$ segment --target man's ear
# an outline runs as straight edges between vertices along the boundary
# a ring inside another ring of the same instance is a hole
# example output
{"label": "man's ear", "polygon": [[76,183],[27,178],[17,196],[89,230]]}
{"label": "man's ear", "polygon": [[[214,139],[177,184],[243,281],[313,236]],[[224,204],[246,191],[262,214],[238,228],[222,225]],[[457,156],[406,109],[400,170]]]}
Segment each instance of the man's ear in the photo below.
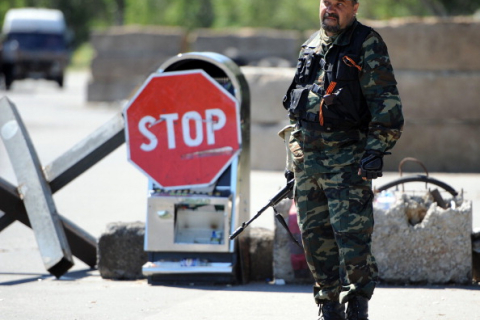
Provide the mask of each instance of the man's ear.
{"label": "man's ear", "polygon": [[357,13],[360,3],[356,2],[358,3],[354,4],[354,14],[358,14]]}

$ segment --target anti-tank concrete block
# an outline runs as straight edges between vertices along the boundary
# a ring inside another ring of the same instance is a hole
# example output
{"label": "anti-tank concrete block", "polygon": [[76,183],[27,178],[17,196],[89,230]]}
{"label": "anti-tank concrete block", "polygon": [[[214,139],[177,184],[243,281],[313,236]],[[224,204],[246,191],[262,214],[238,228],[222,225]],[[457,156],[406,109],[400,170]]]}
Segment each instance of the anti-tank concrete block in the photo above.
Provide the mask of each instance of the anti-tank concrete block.
{"label": "anti-tank concrete block", "polygon": [[137,26],[125,26],[121,27],[112,27],[106,30],[97,30],[91,33],[91,43],[98,57],[109,58],[135,58],[137,59],[146,57],[151,58],[155,56],[173,56],[181,52],[185,51],[184,45],[186,33],[184,29],[180,28],[156,27],[147,26],[143,27]]}
{"label": "anti-tank concrete block", "polygon": [[295,71],[291,68],[266,68],[242,67],[241,69],[244,74],[249,86],[251,98],[251,121],[255,123],[261,123],[270,124],[284,121],[288,118],[287,113],[283,106],[282,101],[285,94],[292,80]]}
{"label": "anti-tank concrete block", "polygon": [[157,55],[156,57],[152,57],[139,59],[123,58],[100,58],[98,57],[93,59],[91,65],[91,71],[92,77],[95,81],[116,80],[120,80],[130,79],[133,77],[137,77],[142,76],[146,79],[149,75],[157,70],[164,61],[171,57]]}
{"label": "anti-tank concrete block", "polygon": [[480,60],[473,57],[478,57],[480,50],[480,22],[469,18],[451,18],[445,19],[437,18],[411,19],[395,19],[387,22],[365,21],[365,24],[369,25],[379,32],[386,43],[393,64],[396,69],[421,70],[435,70],[480,71]]}
{"label": "anti-tank concrete block", "polygon": [[247,229],[246,233],[243,237],[243,241],[247,242],[245,248],[248,249],[248,258],[249,262],[248,269],[248,277],[250,281],[264,281],[267,279],[271,279],[273,275],[273,240],[274,236],[273,231],[265,228],[254,227]]}
{"label": "anti-tank concrete block", "polygon": [[[273,249],[274,254],[273,263],[273,269],[275,281],[283,280],[287,283],[313,283],[314,281],[313,277],[306,266],[306,262],[303,254],[303,250],[294,243],[291,238],[288,231],[284,227],[277,219],[275,219],[274,228],[274,233],[275,235]],[[293,212],[292,209],[293,199],[284,199],[275,207],[278,213],[282,216],[289,227],[289,229],[292,234],[299,243],[302,243],[301,236],[298,229],[292,227],[290,218],[295,217],[290,215],[296,212],[293,206]],[[301,254],[304,263],[298,265]],[[305,266],[305,268],[300,267]]]}
{"label": "anti-tank concrete block", "polygon": [[101,276],[105,279],[128,280],[132,280],[144,278],[142,271],[142,267],[147,261],[147,253],[143,250],[145,227],[143,222],[126,223],[120,222],[118,223],[111,223],[107,226],[106,230],[101,236],[98,241],[97,248],[97,266]]}
{"label": "anti-tank concrete block", "polygon": [[[420,283],[443,284],[447,283],[468,284],[472,281],[472,244],[471,240],[472,222],[472,201],[457,199],[458,207],[446,209],[439,208],[435,203],[431,204],[424,219],[414,226],[409,224],[405,209],[406,205],[402,200],[402,194],[396,191],[397,202],[393,207],[386,209],[376,205],[374,207],[375,226],[372,238],[372,250],[377,262],[380,278],[384,281],[398,283]],[[301,280],[293,276],[290,264],[290,256],[293,251],[288,245],[290,241],[288,234],[281,226],[276,223],[275,228],[274,251],[274,275],[276,279],[283,279],[289,282],[297,282]],[[276,209],[286,218],[288,215],[285,210],[280,207]]]}
{"label": "anti-tank concrete block", "polygon": [[480,142],[478,138],[480,135],[480,127],[477,119],[460,121],[453,119],[445,119],[440,121],[432,120],[420,120],[407,118],[404,130],[402,136],[393,149],[392,154],[384,157],[384,167],[385,171],[398,171],[398,166],[401,160],[406,157],[413,157],[422,161],[430,172],[480,172]]}
{"label": "anti-tank concrete block", "polygon": [[[448,283],[469,284],[472,280],[472,244],[471,240],[472,226],[472,202],[465,200],[457,208],[441,209],[435,203],[431,204],[423,221],[415,225],[409,224],[405,211],[405,202],[399,200],[394,206],[386,210],[374,208],[375,224],[372,242],[372,250],[377,262],[379,270],[379,277],[385,281],[400,283],[420,283],[443,284]],[[396,193],[398,199],[401,199],[401,195]]]}
{"label": "anti-tank concrete block", "polygon": [[[395,70],[427,71],[480,71],[480,60],[473,58],[478,56],[480,52],[480,21],[466,17],[440,18],[430,17],[428,18],[401,18],[384,21],[360,20],[364,24],[373,27],[381,36],[387,45],[390,57]],[[303,34],[305,41],[316,30],[310,30]]]}
{"label": "anti-tank concrete block", "polygon": [[298,56],[299,47],[301,43],[300,33],[296,31],[289,31],[269,29],[253,29],[245,28],[238,30],[222,30],[200,29],[195,31],[190,37],[191,49],[194,51],[211,51],[220,53],[235,59],[242,64],[258,65],[263,60],[268,60],[274,57],[285,61],[279,64],[295,66]]}
{"label": "anti-tank concrete block", "polygon": [[[274,240],[273,251],[274,255],[273,260],[273,275],[276,280],[281,279],[289,283],[295,282],[295,274],[291,263],[290,240],[288,232],[275,218],[274,231]],[[285,199],[276,206],[277,213],[282,216],[285,221],[288,221],[290,208],[293,200],[289,199]]]}
{"label": "anti-tank concrete block", "polygon": [[480,71],[475,72],[453,71],[427,71],[397,70],[395,73],[402,101],[403,109],[406,116],[411,119],[443,119],[441,120],[462,119],[468,120],[475,119],[480,119],[480,108],[478,108],[478,101],[480,101],[480,90],[477,89],[480,82]]}
{"label": "anti-tank concrete block", "polygon": [[114,81],[107,80],[105,81],[90,81],[87,86],[87,101],[94,102],[113,102],[125,100],[131,98],[137,91],[141,86],[145,79],[137,77],[137,78],[126,79]]}
{"label": "anti-tank concrete block", "polygon": [[472,252],[473,258],[472,256],[473,264],[473,280],[480,283],[480,231],[476,230],[475,229],[472,235]]}

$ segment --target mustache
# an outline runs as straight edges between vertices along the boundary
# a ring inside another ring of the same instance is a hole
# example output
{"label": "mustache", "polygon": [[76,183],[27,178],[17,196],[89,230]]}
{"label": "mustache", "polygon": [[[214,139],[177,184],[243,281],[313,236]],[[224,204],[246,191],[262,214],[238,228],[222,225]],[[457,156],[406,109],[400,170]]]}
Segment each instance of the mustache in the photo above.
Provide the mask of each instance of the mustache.
{"label": "mustache", "polygon": [[337,19],[338,21],[339,17],[337,14],[333,13],[325,13],[324,17],[323,17],[324,19],[327,18],[331,17]]}

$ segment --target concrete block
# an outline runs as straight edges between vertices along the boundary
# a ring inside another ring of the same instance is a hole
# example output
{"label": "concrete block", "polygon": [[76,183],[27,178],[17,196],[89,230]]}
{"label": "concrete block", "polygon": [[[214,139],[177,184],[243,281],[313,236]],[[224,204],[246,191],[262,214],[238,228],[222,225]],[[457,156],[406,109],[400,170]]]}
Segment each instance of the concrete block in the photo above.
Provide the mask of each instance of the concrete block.
{"label": "concrete block", "polygon": [[144,277],[142,273],[142,266],[148,261],[147,254],[143,249],[145,229],[144,222],[123,223],[119,222],[107,225],[106,231],[99,237],[97,248],[97,266],[101,276],[105,279],[128,280],[140,279]]}
{"label": "concrete block", "polygon": [[473,280],[479,283],[480,283],[480,231],[477,231],[472,234],[472,252],[473,258],[472,256],[473,266]]}
{"label": "concrete block", "polygon": [[476,121],[457,121],[452,120],[448,122],[426,121],[407,119],[402,136],[392,151],[392,155],[384,156],[384,169],[387,171],[398,171],[398,166],[401,160],[406,157],[413,157],[422,161],[430,172],[480,172],[480,142],[478,138],[480,135],[480,128]]}
{"label": "concrete block", "polygon": [[472,58],[478,56],[480,52],[480,22],[469,18],[445,18],[421,18],[394,19],[386,22],[374,21],[365,21],[365,24],[372,26],[382,37],[386,43],[395,69],[452,71],[480,71],[480,61]]}
{"label": "concrete block", "polygon": [[159,55],[155,57],[141,58],[136,59],[132,58],[110,58],[102,57],[94,58],[91,63],[91,70],[92,78],[96,81],[111,81],[116,80],[123,81],[126,79],[141,77],[145,79],[152,73],[158,70],[158,69],[162,63],[172,56],[163,56]]}
{"label": "concrete block", "polygon": [[288,118],[287,113],[282,104],[283,98],[292,81],[295,71],[293,68],[266,68],[245,67],[241,68],[249,85],[251,98],[251,122],[270,124],[284,121]]}
{"label": "concrete block", "polygon": [[140,79],[129,79],[106,81],[90,81],[87,86],[87,101],[94,102],[114,102],[119,101],[126,100],[133,96],[143,83],[145,79]]}
{"label": "concrete block", "polygon": [[189,40],[192,51],[211,51],[220,53],[235,59],[249,65],[259,65],[265,59],[277,58],[284,61],[275,65],[294,66],[298,57],[299,47],[301,44],[300,33],[296,31],[288,31],[269,29],[255,29],[246,28],[238,30],[222,30],[200,29],[195,31]]}
{"label": "concrete block", "polygon": [[[480,71],[480,61],[471,58],[478,56],[480,52],[480,21],[465,17],[440,18],[429,17],[427,18],[401,18],[384,21],[361,20],[360,22],[372,27],[379,33],[387,45],[390,57],[395,70],[426,71]],[[305,41],[316,30],[308,30],[303,35]]]}
{"label": "concrete block", "polygon": [[273,277],[273,237],[274,239],[273,231],[265,228],[249,227],[240,237],[240,241],[242,241],[241,247],[244,252],[242,252],[242,256],[245,263],[244,266],[248,269],[244,271],[249,281],[264,281]]}
{"label": "concrete block", "polygon": [[425,71],[397,70],[395,73],[402,102],[405,116],[408,119],[438,119],[442,121],[449,121],[453,119],[480,119],[480,108],[478,108],[478,101],[480,101],[480,90],[477,89],[480,82],[480,72],[442,71]]}
{"label": "concrete block", "polygon": [[[273,266],[273,271],[274,279],[277,280],[281,279],[288,283],[293,283],[296,281],[293,267],[291,262],[290,239],[287,230],[275,219],[274,225]],[[290,208],[293,200],[289,199],[285,199],[279,203],[276,207],[277,212],[288,222]]]}
{"label": "concrete block", "polygon": [[[280,223],[277,219],[275,219],[274,228],[275,235],[273,251],[274,252],[273,267],[274,277],[275,281],[282,280],[288,283],[308,283],[312,284],[314,281],[313,277],[309,269],[307,268],[304,254],[302,249],[300,248],[292,241],[288,232]],[[277,211],[285,220],[290,230],[299,243],[302,243],[301,236],[298,229],[298,224],[296,230],[292,226],[290,219],[293,212],[291,211],[293,200],[289,199],[286,199],[282,201],[275,207]],[[303,260],[304,268],[295,267],[292,260],[292,256],[293,254],[297,260],[297,264],[299,258]],[[296,219],[296,214],[293,218]]]}
{"label": "concrete block", "polygon": [[[419,224],[411,225],[408,221],[406,210],[408,202],[404,200],[400,200],[389,209],[374,208],[375,223],[374,232],[372,238],[372,250],[378,264],[380,278],[385,281],[399,283],[419,283],[442,284],[448,283],[469,284],[472,280],[472,244],[471,240],[472,226],[472,201],[463,200],[455,209],[443,209],[433,203],[427,207],[425,218]],[[402,194],[396,193],[398,199],[402,199]]]}
{"label": "concrete block", "polygon": [[185,41],[186,33],[184,29],[171,27],[135,26],[124,26],[120,27],[112,27],[105,30],[97,30],[92,32],[90,40],[98,58],[133,58],[137,59],[144,58],[151,58],[155,56],[173,56],[186,50],[184,45]]}
{"label": "concrete block", "polygon": [[[378,264],[380,278],[384,281],[398,283],[419,283],[442,284],[448,283],[469,284],[472,279],[472,249],[471,240],[472,206],[471,201],[456,199],[461,204],[454,209],[443,209],[432,203],[422,221],[414,226],[409,223],[406,211],[407,203],[400,200],[390,209],[384,209],[375,205],[374,209],[375,225],[372,240],[372,250]],[[274,257],[274,279],[284,279],[287,283],[313,282],[313,277],[296,277],[291,263],[292,243],[287,232],[279,223],[275,222]],[[291,200],[284,200],[276,209],[285,219],[288,219],[288,209],[291,204]],[[402,199],[402,194],[396,193],[397,199]]]}
{"label": "concrete block", "polygon": [[283,171],[285,169],[286,159],[286,151],[283,140],[278,136],[278,132],[289,122],[287,122],[270,125],[251,124],[251,168],[254,170],[279,170]]}

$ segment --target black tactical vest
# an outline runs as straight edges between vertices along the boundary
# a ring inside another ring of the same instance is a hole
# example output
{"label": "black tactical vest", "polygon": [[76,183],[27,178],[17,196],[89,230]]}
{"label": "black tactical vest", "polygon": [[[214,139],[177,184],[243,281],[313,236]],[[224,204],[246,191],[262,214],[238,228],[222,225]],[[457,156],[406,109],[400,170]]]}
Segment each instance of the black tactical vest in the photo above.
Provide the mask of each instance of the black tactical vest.
{"label": "black tactical vest", "polygon": [[[284,106],[289,112],[289,116],[299,122],[302,126],[327,132],[339,130],[362,129],[366,128],[370,119],[370,114],[359,83],[359,61],[363,42],[373,29],[356,22],[355,26],[346,31],[343,37],[350,38],[349,44],[344,46],[333,45],[327,56],[327,60],[323,59],[316,48],[308,47],[308,40],[302,49],[303,54],[299,59],[295,76],[289,89],[284,99]],[[314,114],[306,111],[310,92],[314,93],[324,100],[321,104],[321,114]],[[320,68],[323,68],[324,72],[323,86],[314,84]],[[320,36],[317,31],[310,39]]]}

